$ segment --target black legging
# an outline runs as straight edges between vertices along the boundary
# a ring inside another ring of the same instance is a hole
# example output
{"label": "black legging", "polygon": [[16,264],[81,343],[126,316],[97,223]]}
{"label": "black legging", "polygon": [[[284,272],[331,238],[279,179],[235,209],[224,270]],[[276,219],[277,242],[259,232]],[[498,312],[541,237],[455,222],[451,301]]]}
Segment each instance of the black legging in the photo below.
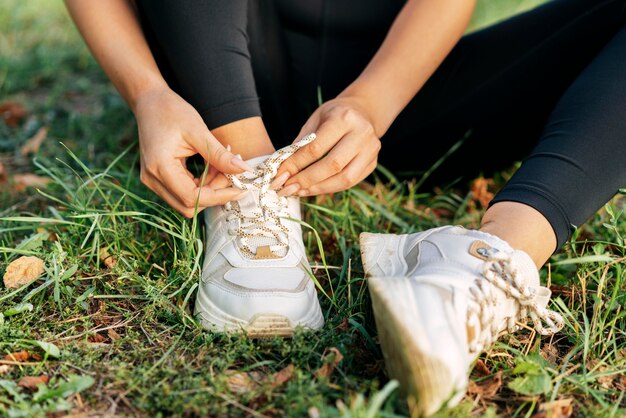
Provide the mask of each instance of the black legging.
{"label": "black legging", "polygon": [[[383,146],[379,161],[395,173],[427,171],[456,141],[467,136],[462,146],[437,170],[440,181],[500,169],[526,156],[524,163],[492,202],[515,201],[536,208],[550,221],[561,246],[575,227],[587,219],[626,184],[626,30],[624,26],[626,0],[557,0],[463,38],[382,138]],[[276,146],[291,142],[308,116],[317,106],[319,93],[325,101],[334,97],[358,76],[378,47],[404,2],[396,0],[254,0],[197,0],[189,1],[150,0],[137,2],[144,29],[163,74],[171,85],[198,110],[210,128],[263,113],[264,122]]]}

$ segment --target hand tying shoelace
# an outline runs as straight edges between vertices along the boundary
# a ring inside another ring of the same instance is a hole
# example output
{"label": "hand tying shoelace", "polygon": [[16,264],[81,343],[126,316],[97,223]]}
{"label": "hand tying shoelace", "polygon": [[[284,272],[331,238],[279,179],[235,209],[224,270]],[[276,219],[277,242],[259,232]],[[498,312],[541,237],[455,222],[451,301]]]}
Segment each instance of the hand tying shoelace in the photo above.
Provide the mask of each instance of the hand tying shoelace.
{"label": "hand tying shoelace", "polygon": [[[225,174],[234,187],[252,192],[246,197],[254,199],[252,210],[244,210],[241,204],[245,197],[237,201],[229,202],[224,205],[225,211],[230,212],[228,219],[229,224],[238,224],[229,230],[230,234],[236,236],[239,240],[239,246],[243,254],[250,258],[259,258],[258,252],[250,247],[258,248],[263,245],[269,245],[270,254],[264,256],[284,257],[288,250],[288,228],[282,223],[280,218],[288,215],[283,214],[288,205],[287,198],[278,196],[275,191],[269,189],[270,184],[276,174],[280,164],[301,148],[315,140],[316,135],[311,133],[298,141],[274,152],[263,162],[258,164],[254,172],[247,172],[237,175]],[[258,245],[252,245],[255,241]]]}
{"label": "hand tying shoelace", "polygon": [[[535,330],[542,335],[551,335],[562,329],[564,325],[564,321],[561,315],[545,307],[549,296],[541,298],[535,289],[524,284],[523,279],[510,255],[496,249],[491,249],[484,252],[487,259],[483,265],[482,276],[470,290],[475,299],[468,305],[468,310],[477,317],[481,328],[480,335],[470,343],[470,352],[479,353],[489,347],[498,337],[499,333],[503,331],[502,324],[498,324],[495,318],[495,308],[498,302],[495,290],[500,288],[507,296],[516,300],[520,306],[518,317],[508,318],[506,327],[509,332],[515,331],[518,327],[517,322],[524,322],[529,316],[533,322]],[[546,299],[544,304],[538,299]]]}

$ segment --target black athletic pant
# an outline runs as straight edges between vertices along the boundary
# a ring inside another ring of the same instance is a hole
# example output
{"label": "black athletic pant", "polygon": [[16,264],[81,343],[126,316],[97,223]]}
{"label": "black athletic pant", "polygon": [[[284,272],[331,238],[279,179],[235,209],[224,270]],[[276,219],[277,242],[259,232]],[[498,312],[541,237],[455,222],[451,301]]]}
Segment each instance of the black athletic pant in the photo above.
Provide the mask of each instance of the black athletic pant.
{"label": "black athletic pant", "polygon": [[[545,5],[464,37],[383,137],[380,162],[395,173],[425,171],[455,143],[466,135],[463,145],[438,169],[439,179],[447,180],[503,168],[526,156],[522,166],[493,200],[522,202],[539,210],[554,227],[560,247],[568,238],[573,227],[582,223],[626,184],[626,0],[554,0]],[[357,77],[379,46],[404,1],[393,0],[227,0],[149,0],[137,2],[144,29],[160,67],[170,85],[198,110],[210,128],[261,114],[276,146],[291,142],[309,115],[318,106],[318,96],[330,100]]]}

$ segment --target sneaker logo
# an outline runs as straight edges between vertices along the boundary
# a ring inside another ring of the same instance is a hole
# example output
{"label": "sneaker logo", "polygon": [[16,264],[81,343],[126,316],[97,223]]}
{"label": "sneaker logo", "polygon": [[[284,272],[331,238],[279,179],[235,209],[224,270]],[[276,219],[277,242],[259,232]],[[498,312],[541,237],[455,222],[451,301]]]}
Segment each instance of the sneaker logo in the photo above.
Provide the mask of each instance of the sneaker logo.
{"label": "sneaker logo", "polygon": [[499,251],[499,250],[491,246],[486,242],[479,240],[475,240],[471,245],[469,249],[469,254],[475,257],[483,260],[487,260],[490,255]]}
{"label": "sneaker logo", "polygon": [[281,258],[275,254],[270,250],[270,246],[259,246],[258,248],[257,246],[256,254],[254,259],[274,259]]}

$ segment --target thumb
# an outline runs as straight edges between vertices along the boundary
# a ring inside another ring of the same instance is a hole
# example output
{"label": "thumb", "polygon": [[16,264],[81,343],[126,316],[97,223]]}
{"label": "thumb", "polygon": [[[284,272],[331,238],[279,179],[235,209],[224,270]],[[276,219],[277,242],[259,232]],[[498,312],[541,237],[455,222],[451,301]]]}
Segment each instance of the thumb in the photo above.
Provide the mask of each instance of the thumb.
{"label": "thumb", "polygon": [[205,138],[205,141],[198,141],[200,142],[195,148],[204,158],[209,164],[209,166],[214,168],[223,173],[236,174],[246,171],[254,171],[254,169],[237,156],[224,147],[213,135],[209,133],[209,136]]}

